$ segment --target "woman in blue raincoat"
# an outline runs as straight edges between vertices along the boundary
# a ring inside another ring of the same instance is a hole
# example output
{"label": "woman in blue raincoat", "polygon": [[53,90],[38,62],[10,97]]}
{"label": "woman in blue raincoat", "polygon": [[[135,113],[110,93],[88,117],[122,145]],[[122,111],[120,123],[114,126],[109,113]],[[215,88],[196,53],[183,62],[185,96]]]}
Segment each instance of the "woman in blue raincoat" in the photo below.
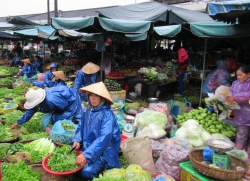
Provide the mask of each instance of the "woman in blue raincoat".
{"label": "woman in blue raincoat", "polygon": [[120,168],[119,157],[118,157],[120,145],[120,130],[114,114],[110,108],[110,106],[113,102],[110,95],[103,82],[99,82],[80,89],[80,92],[85,91],[90,105],[83,110],[81,121],[78,123],[78,127],[76,133],[72,141],[75,148],[82,152],[76,159],[76,164],[83,164],[86,160],[87,162],[86,166],[81,170],[79,172],[80,177],[87,180],[91,180],[96,177],[101,172],[105,169]]}
{"label": "woman in blue raincoat", "polygon": [[54,78],[54,74],[51,72],[57,71],[58,68],[56,63],[52,63],[50,67],[50,70],[45,73],[44,78],[44,82],[39,82],[37,81],[33,82],[33,85],[41,88],[45,88],[46,89],[54,86],[54,82],[51,80]]}
{"label": "woman in blue raincoat", "polygon": [[[11,130],[19,125],[23,124],[29,120],[30,120],[33,115],[37,112],[48,113],[52,113],[51,120],[49,120],[53,123],[54,123],[59,120],[70,119],[74,119],[79,122],[81,121],[82,109],[81,104],[81,100],[78,93],[73,89],[66,86],[60,86],[56,87],[53,87],[49,89],[45,90],[44,89],[30,90],[25,94],[26,102],[24,106],[27,110],[22,117],[17,120],[17,122],[10,126]],[[45,132],[49,133],[49,129],[48,132],[47,131]]]}
{"label": "woman in blue raincoat", "polygon": [[230,82],[231,78],[230,69],[230,64],[229,60],[228,60],[221,59],[216,62],[217,64],[217,69],[216,69],[209,73],[207,77],[205,79],[204,83],[202,87],[202,92],[207,94],[208,93],[215,93],[216,88],[217,88],[222,85],[227,86],[231,86]]}
{"label": "woman in blue raincoat", "polygon": [[[74,84],[74,89],[78,91],[79,89],[92,84],[97,82],[98,74],[98,70],[99,72],[100,68],[99,66],[94,64],[90,62],[83,66],[82,69],[77,72]],[[87,101],[87,98],[85,94],[79,92],[80,95],[82,100]]]}
{"label": "woman in blue raincoat", "polygon": [[33,75],[31,63],[29,59],[23,59],[25,60],[21,60],[24,64],[24,66],[23,67],[19,67],[19,76],[27,76],[27,78],[29,78]]}
{"label": "woman in blue raincoat", "polygon": [[54,71],[56,72],[51,72],[53,73],[55,77],[53,79],[55,80],[54,85],[53,87],[62,86],[66,86],[68,85],[64,82],[66,81],[65,74],[63,71]]}
{"label": "woman in blue raincoat", "polygon": [[33,71],[33,75],[37,74],[37,72],[43,73],[41,72],[43,72],[42,67],[42,65],[40,61],[40,56],[36,55],[35,57],[34,55],[34,62],[32,63]]}

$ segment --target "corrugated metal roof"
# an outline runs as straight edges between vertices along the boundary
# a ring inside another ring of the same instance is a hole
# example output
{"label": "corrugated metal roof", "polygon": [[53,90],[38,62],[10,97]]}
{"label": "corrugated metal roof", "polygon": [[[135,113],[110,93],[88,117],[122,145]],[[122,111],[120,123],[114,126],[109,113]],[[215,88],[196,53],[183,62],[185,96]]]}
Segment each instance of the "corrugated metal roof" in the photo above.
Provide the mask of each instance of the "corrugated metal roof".
{"label": "corrugated metal roof", "polygon": [[[59,17],[70,17],[68,18],[77,17],[83,17],[94,16],[98,16],[97,10],[102,9],[113,7],[117,7],[115,6],[110,6],[108,7],[99,8],[87,9],[76,10],[68,11],[63,11],[59,10]],[[20,15],[18,16],[28,20],[36,22],[41,22],[47,20],[47,12],[43,13],[36,14],[24,15]],[[6,22],[11,17],[0,17],[0,22]],[[54,17],[54,11],[51,11],[50,13],[50,17]]]}

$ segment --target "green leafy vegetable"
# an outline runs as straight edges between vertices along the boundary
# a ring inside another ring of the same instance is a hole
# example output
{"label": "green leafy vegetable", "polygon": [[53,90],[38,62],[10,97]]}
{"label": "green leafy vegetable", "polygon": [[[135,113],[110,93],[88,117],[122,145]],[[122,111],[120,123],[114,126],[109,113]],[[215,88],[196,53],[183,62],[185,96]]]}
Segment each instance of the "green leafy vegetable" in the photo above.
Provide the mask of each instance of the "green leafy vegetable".
{"label": "green leafy vegetable", "polygon": [[50,158],[48,160],[48,166],[52,171],[61,172],[70,171],[74,170],[79,167],[75,164],[76,158],[76,154],[75,152],[69,153],[71,149],[72,148],[68,145],[64,145],[64,146],[57,148],[57,150],[51,154]]}
{"label": "green leafy vegetable", "polygon": [[18,137],[22,140],[34,139],[45,138],[49,138],[49,135],[45,132],[37,132],[39,133],[34,133],[23,135],[23,134]]}
{"label": "green leafy vegetable", "polygon": [[4,162],[1,166],[2,174],[2,181],[40,181],[41,174],[38,172],[34,172],[32,169],[32,167],[25,164],[24,161],[20,161],[16,163],[8,163]]}
{"label": "green leafy vegetable", "polygon": [[64,122],[61,123],[65,131],[66,130],[75,130],[75,127],[72,125],[68,123]]}
{"label": "green leafy vegetable", "polygon": [[10,133],[10,128],[2,126],[0,126],[0,139],[1,141],[10,140],[14,138],[11,132]]}

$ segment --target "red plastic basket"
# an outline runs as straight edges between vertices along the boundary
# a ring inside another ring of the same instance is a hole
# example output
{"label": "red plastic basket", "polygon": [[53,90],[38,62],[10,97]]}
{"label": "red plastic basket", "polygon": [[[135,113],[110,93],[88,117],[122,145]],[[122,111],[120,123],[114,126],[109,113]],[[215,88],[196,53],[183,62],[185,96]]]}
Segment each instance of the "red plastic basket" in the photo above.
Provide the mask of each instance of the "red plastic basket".
{"label": "red plastic basket", "polygon": [[[82,169],[85,165],[86,163],[86,159],[85,161],[81,166],[76,169],[71,171],[61,172],[57,172],[53,171],[47,166],[48,160],[51,155],[50,153],[49,155],[48,155],[43,159],[42,164],[43,169],[47,172],[53,175],[60,176],[70,175],[75,173]],[[82,152],[78,151],[77,150],[76,155],[80,155],[81,153]]]}

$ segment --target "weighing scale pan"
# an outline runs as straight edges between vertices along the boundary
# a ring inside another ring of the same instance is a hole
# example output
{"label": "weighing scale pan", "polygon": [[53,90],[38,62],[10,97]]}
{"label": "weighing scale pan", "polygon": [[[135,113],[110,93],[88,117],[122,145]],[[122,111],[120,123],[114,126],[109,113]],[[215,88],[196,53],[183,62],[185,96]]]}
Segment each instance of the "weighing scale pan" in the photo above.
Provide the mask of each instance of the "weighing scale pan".
{"label": "weighing scale pan", "polygon": [[223,139],[210,139],[206,141],[206,144],[211,148],[218,152],[226,152],[232,150],[235,146],[235,144],[231,141]]}

